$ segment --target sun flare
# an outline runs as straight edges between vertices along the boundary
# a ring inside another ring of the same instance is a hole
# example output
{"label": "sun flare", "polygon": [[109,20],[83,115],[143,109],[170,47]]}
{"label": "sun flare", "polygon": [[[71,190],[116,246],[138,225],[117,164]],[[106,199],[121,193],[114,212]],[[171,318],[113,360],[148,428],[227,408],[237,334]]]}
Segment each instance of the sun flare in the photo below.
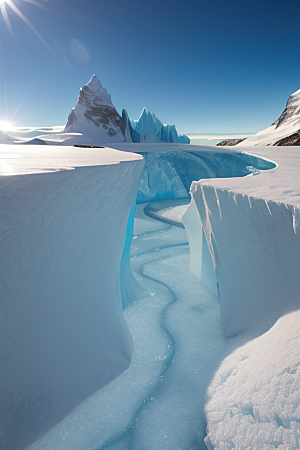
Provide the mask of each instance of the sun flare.
{"label": "sun flare", "polygon": [[[53,50],[51,48],[34,26],[15,4],[13,0],[0,0],[0,16],[2,16],[8,30],[13,36],[13,29],[9,15],[9,13],[11,14],[12,12],[22,20],[34,34],[45,47],[53,54]],[[49,0],[20,0],[23,2],[29,3],[37,7],[45,9],[45,3],[49,3]]]}
{"label": "sun flare", "polygon": [[[6,121],[0,120],[0,131],[15,131],[16,128],[10,123]],[[0,2],[2,1],[3,3],[3,0],[0,0]]]}

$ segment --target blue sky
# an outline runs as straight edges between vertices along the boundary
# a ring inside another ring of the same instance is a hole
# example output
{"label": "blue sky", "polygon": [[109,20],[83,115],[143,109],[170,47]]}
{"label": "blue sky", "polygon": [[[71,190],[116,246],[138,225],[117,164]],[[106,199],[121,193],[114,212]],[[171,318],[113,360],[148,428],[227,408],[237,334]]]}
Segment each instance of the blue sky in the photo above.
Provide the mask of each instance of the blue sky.
{"label": "blue sky", "polygon": [[111,95],[113,102],[120,114],[125,107],[131,118],[138,118],[144,105],[153,112],[165,123],[175,124],[180,133],[247,133],[256,132],[268,126],[281,114],[289,95],[300,88],[300,0],[94,0],[10,0],[32,24],[25,23],[6,5],[13,33],[5,26],[4,17],[0,16],[0,120],[10,119],[18,126],[48,126],[65,124],[70,110],[76,104],[79,90],[95,73]]}

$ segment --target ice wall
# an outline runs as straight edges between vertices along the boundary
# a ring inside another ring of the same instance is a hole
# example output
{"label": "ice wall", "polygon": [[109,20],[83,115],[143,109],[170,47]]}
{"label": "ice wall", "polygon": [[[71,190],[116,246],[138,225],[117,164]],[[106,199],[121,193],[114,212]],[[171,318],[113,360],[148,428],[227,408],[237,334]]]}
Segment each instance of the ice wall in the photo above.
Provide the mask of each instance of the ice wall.
{"label": "ice wall", "polygon": [[140,152],[140,146],[138,152],[145,158],[145,166],[138,189],[137,202],[142,203],[154,200],[161,200],[173,198],[188,198],[191,182],[205,178],[214,178],[237,177],[245,176],[254,173],[258,174],[260,170],[270,169],[276,165],[261,158],[243,153],[214,151],[215,150],[205,151],[156,151]]}
{"label": "ice wall", "polygon": [[192,183],[191,193],[200,217],[208,246],[212,257],[217,276],[220,297],[221,315],[225,333],[229,337],[251,330],[253,335],[259,335],[269,329],[279,317],[286,313],[299,308],[300,281],[298,267],[300,256],[300,236],[297,227],[298,220],[295,208],[287,204],[266,200],[232,192],[226,189],[217,188],[201,183]]}
{"label": "ice wall", "polygon": [[59,172],[5,177],[0,178],[1,193],[0,200],[1,221],[0,274],[1,303],[0,336],[0,450],[16,450],[24,448],[60,420],[84,399],[115,377],[129,365],[133,347],[132,340],[123,316],[118,285],[118,276],[128,217],[143,165],[142,160],[92,167],[84,167]]}
{"label": "ice wall", "polygon": [[185,214],[183,215],[182,220],[188,236],[190,251],[190,269],[202,282],[213,293],[218,297],[218,286],[215,268],[213,262],[207,243],[202,226],[201,220],[194,199],[192,198],[191,202]]}

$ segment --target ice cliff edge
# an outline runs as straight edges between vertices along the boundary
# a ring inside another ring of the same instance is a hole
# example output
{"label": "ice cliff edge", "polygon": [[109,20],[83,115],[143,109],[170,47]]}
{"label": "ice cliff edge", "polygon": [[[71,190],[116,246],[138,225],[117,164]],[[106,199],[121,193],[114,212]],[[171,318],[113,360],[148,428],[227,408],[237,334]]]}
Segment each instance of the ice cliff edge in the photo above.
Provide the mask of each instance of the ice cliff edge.
{"label": "ice cliff edge", "polygon": [[[133,347],[132,339],[123,316],[119,287],[119,270],[129,214],[143,165],[141,156],[109,149],[81,149],[54,147],[2,145],[1,150],[5,162],[8,154],[18,153],[18,169],[23,163],[24,171],[21,175],[0,176],[1,195],[0,266],[1,305],[0,336],[0,450],[22,450],[51,428],[87,397],[117,376],[129,366]],[[57,159],[59,165],[50,171],[48,164]],[[40,158],[46,158],[40,168],[33,167]],[[62,163],[66,170],[56,171]],[[74,160],[79,167],[73,168]]]}

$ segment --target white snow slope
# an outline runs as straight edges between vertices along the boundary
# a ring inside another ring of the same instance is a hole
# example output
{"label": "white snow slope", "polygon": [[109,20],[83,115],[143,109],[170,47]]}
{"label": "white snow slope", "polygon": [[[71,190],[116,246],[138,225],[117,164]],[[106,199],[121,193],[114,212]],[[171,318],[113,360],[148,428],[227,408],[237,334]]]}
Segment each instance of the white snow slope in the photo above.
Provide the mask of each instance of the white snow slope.
{"label": "white snow slope", "polygon": [[259,132],[255,135],[248,138],[236,146],[241,147],[272,145],[277,141],[283,138],[291,135],[300,130],[300,89],[289,97],[286,107],[282,114],[271,126],[266,129]]}
{"label": "white snow slope", "polygon": [[[231,449],[246,450],[295,450],[300,448],[300,297],[299,263],[300,259],[300,186],[299,181],[300,147],[261,147],[259,151],[260,156],[275,161],[278,166],[259,175],[241,178],[201,180],[192,184],[191,191],[194,204],[200,217],[208,245],[213,259],[219,285],[221,316],[225,333],[229,339],[223,362],[216,373],[208,391],[206,444],[208,449],[223,450]],[[191,242],[197,242],[195,228]],[[203,232],[198,225],[198,236]]]}
{"label": "white snow slope", "polygon": [[136,192],[143,163],[141,156],[109,149],[83,149],[53,147],[0,145],[0,155],[2,172],[0,178],[1,195],[0,266],[1,311],[0,328],[0,450],[23,449],[60,420],[88,396],[117,376],[129,366],[133,348],[132,339],[123,316],[118,286],[118,275],[129,213]]}

